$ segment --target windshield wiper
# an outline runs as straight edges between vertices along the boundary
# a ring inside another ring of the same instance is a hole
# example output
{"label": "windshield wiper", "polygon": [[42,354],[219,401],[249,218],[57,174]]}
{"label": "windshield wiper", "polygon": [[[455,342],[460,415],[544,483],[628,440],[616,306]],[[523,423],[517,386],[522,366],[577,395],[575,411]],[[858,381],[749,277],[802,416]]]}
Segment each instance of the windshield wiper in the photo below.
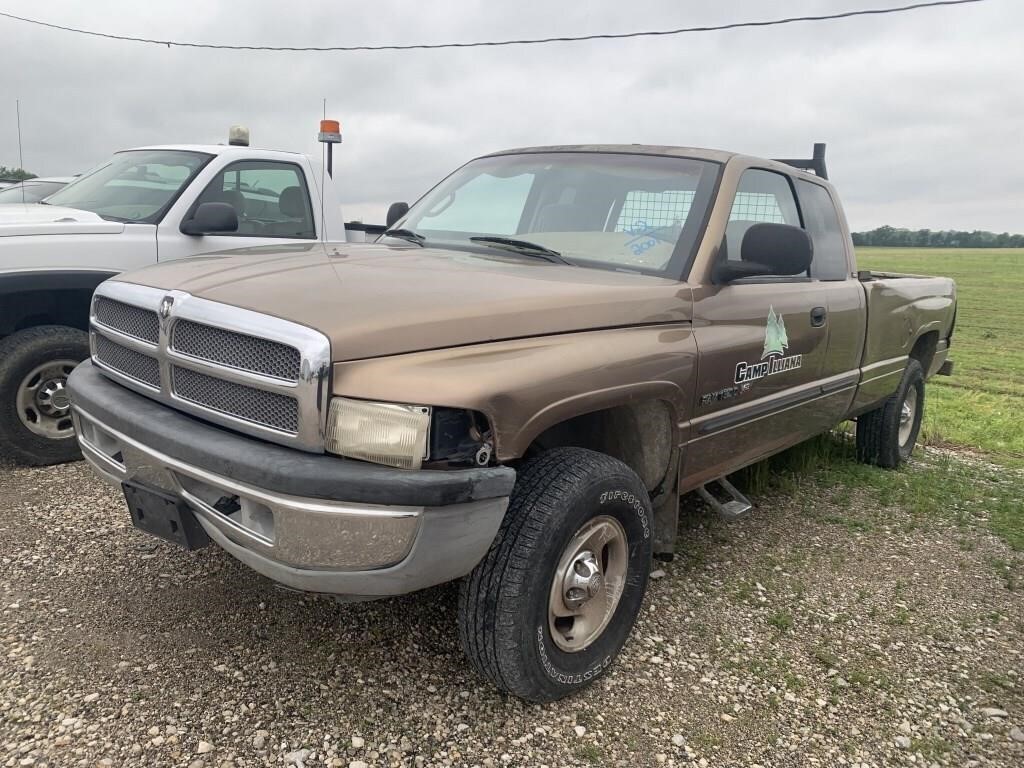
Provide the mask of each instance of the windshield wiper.
{"label": "windshield wiper", "polygon": [[479,243],[493,247],[511,250],[523,255],[541,258],[551,262],[567,265],[573,265],[570,261],[566,260],[559,252],[529,241],[512,238],[492,236],[476,236],[468,238],[472,242]]}
{"label": "windshield wiper", "polygon": [[425,248],[426,237],[412,230],[403,228],[387,229],[382,235],[393,237],[411,242]]}

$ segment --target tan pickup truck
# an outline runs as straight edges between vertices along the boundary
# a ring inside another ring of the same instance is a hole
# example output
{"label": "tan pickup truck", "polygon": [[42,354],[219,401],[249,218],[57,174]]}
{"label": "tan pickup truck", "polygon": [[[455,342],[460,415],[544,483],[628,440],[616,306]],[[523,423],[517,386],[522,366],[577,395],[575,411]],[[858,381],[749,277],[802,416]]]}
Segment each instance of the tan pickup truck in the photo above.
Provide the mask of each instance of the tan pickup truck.
{"label": "tan pickup truck", "polygon": [[625,643],[641,605],[653,557],[672,555],[681,493],[699,490],[727,518],[750,509],[724,476],[852,418],[857,420],[857,449],[862,460],[893,468],[909,455],[918,435],[927,377],[951,369],[947,357],[955,317],[955,287],[950,279],[858,273],[846,223],[819,152],[809,161],[772,161],[712,150],[631,145],[545,147],[501,152],[466,163],[412,206],[392,205],[388,233],[375,244],[315,243],[253,249],[242,255],[214,254],[124,274],[99,286],[91,307],[91,359],[72,372],[69,386],[80,447],[99,474],[122,487],[137,527],[191,549],[213,542],[260,573],[293,588],[355,598],[382,597],[461,579],[458,614],[462,646],[473,665],[498,687],[531,701],[550,701],[585,686],[603,673]]}

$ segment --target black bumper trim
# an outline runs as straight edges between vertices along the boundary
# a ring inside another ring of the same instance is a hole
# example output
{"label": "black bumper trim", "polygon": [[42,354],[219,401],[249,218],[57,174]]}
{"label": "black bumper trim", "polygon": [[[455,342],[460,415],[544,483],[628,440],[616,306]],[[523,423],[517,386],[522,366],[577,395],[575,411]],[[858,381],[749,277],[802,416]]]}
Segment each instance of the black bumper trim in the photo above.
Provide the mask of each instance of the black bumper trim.
{"label": "black bumper trim", "polygon": [[88,361],[78,366],[69,378],[68,385],[73,407],[147,446],[183,462],[262,489],[290,495],[368,504],[412,506],[441,506],[509,496],[517,476],[513,468],[501,467],[460,470],[401,470],[328,455],[307,453],[233,433],[161,405],[110,381]]}

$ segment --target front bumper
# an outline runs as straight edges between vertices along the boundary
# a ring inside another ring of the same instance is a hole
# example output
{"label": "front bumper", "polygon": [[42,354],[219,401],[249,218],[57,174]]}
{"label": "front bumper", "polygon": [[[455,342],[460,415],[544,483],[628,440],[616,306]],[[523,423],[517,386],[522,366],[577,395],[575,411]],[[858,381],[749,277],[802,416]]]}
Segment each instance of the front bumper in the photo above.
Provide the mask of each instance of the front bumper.
{"label": "front bumper", "polygon": [[461,577],[470,571],[486,552],[500,526],[515,479],[515,471],[504,467],[449,471],[407,471],[293,450],[229,432],[168,408],[109,381],[87,361],[68,378],[76,430],[83,454],[100,476],[117,485],[130,481],[181,497],[213,541],[253,569],[289,587],[310,591],[369,597],[401,594]]}

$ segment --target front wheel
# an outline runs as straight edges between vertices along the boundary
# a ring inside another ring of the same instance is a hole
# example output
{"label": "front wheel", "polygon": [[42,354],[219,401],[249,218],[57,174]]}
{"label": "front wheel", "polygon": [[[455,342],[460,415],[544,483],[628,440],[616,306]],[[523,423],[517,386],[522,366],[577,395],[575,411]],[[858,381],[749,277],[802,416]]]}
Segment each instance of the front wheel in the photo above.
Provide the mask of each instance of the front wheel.
{"label": "front wheel", "polygon": [[585,687],[604,673],[626,641],[639,612],[647,586],[652,554],[652,511],[648,493],[637,475],[625,464],[606,455],[579,448],[557,448],[523,464],[500,531],[486,556],[461,583],[459,598],[460,640],[465,653],[478,672],[501,689],[532,702],[550,702]]}
{"label": "front wheel", "polygon": [[896,468],[909,458],[917,440],[923,415],[925,392],[923,370],[918,360],[910,359],[907,365],[897,391],[879,407],[857,418],[856,437],[857,456],[860,461],[886,468]]}
{"label": "front wheel", "polygon": [[80,330],[61,326],[41,326],[23,330],[0,340],[0,454],[26,465],[45,465],[71,461],[81,457],[72,425],[70,402],[66,388],[67,377],[77,364],[89,356],[88,334]]}

